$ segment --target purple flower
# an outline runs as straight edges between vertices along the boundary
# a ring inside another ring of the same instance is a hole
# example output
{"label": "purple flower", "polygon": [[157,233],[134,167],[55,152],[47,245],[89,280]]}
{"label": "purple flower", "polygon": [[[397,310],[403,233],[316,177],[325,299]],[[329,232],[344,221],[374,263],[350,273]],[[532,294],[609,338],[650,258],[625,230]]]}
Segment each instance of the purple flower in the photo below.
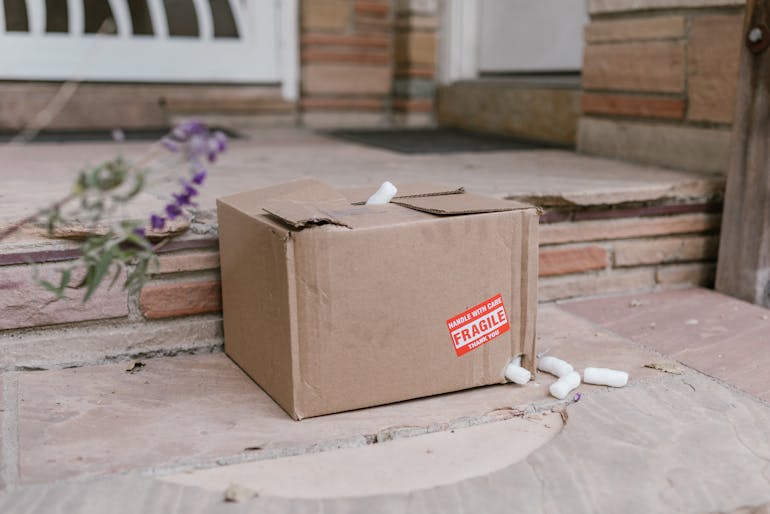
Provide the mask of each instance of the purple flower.
{"label": "purple flower", "polygon": [[161,141],[162,146],[171,152],[175,153],[179,151],[179,144],[175,141],[168,137],[163,137]]}
{"label": "purple flower", "polygon": [[192,184],[187,181],[183,179],[180,181],[184,189],[183,194],[188,195],[186,196],[190,197],[198,195],[198,190]]}
{"label": "purple flower", "polygon": [[195,173],[192,179],[192,182],[197,185],[201,185],[205,180],[207,173],[206,169],[201,169],[201,170]]}
{"label": "purple flower", "polygon": [[213,135],[213,141],[215,141],[217,145],[217,152],[220,153],[224,152],[227,148],[228,144],[228,140],[226,135],[220,131],[216,131]]}
{"label": "purple flower", "polygon": [[164,228],[165,224],[165,218],[157,215],[156,214],[152,214],[150,218],[150,224],[153,230],[161,230]]}
{"label": "purple flower", "polygon": [[185,120],[179,124],[173,129],[172,134],[175,138],[181,141],[185,141],[193,135],[197,135],[204,134],[208,132],[206,125],[199,121],[195,120]]}
{"label": "purple flower", "polygon": [[181,215],[182,211],[180,207],[175,203],[170,203],[165,206],[165,211],[169,219],[174,219]]}
{"label": "purple flower", "polygon": [[187,206],[185,205],[190,205],[191,203],[190,195],[183,193],[179,194],[175,193],[171,195],[173,196],[175,200],[175,204],[180,207]]}
{"label": "purple flower", "polygon": [[574,395],[573,402],[579,402],[582,396],[579,392]]}
{"label": "purple flower", "polygon": [[136,235],[140,237],[146,237],[146,232],[144,227],[135,227],[132,232]]}

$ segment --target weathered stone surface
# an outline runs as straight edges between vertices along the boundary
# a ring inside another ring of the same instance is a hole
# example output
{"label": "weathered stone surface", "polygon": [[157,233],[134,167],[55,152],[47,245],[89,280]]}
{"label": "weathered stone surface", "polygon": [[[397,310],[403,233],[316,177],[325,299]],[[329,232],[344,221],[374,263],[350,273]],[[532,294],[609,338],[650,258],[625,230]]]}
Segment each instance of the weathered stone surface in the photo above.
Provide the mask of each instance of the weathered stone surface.
{"label": "weathered stone surface", "polygon": [[569,276],[544,277],[538,280],[538,300],[542,302],[580,297],[587,297],[604,294],[621,292],[642,291],[650,291],[655,284],[655,274],[653,269],[642,268],[629,270],[614,270],[607,272]]}
{"label": "weathered stone surface", "polygon": [[562,243],[621,239],[678,234],[694,233],[718,229],[720,225],[720,215],[699,213],[674,216],[657,217],[558,223],[547,224],[540,226],[539,233],[540,245]]}
{"label": "weathered stone surface", "polygon": [[59,327],[36,333],[24,334],[24,336],[6,334],[0,335],[0,370],[43,369],[88,365],[145,355],[172,355],[178,353],[207,353],[220,349],[223,343],[222,323],[221,316],[211,315],[203,317],[183,319],[152,323],[122,323],[106,324],[96,327]]}
{"label": "weathered stone surface", "polygon": [[656,272],[656,281],[662,285],[682,285],[701,286],[708,287],[713,286],[715,278],[716,268],[715,263],[692,263],[690,264],[684,264],[659,267]]}
{"label": "weathered stone surface", "polygon": [[588,0],[588,10],[590,14],[596,14],[629,11],[643,11],[657,9],[686,8],[696,8],[726,6],[740,6],[745,4],[745,0]]}
{"label": "weathered stone surface", "polygon": [[307,64],[302,67],[302,91],[307,94],[387,94],[390,90],[392,77],[389,66],[358,65],[350,64]]}
{"label": "weathered stone surface", "polygon": [[364,109],[358,108],[354,109],[340,107],[339,109],[322,109],[306,111],[302,113],[302,119],[303,125],[312,128],[367,128],[382,127],[386,122],[386,116],[384,112],[367,112],[375,109]]}
{"label": "weathered stone surface", "polygon": [[74,509],[83,514],[102,514],[119,505],[125,514],[183,514],[263,512],[267,514],[287,513],[356,512],[378,513],[407,512],[440,512],[450,514],[473,512],[509,512],[512,504],[525,513],[560,512],[627,512],[631,514],[657,512],[729,512],[750,514],[740,506],[766,504],[770,499],[764,472],[769,451],[765,427],[770,421],[767,406],[695,373],[632,385],[624,389],[586,394],[580,402],[569,407],[569,420],[561,434],[526,459],[503,470],[478,478],[406,494],[302,500],[264,495],[242,504],[223,504],[221,491],[211,492],[143,477],[126,476],[90,481],[76,481],[21,487],[0,497],[0,510],[30,514],[60,514]]}
{"label": "weathered stone surface", "polygon": [[147,285],[141,290],[139,298],[139,307],[142,313],[146,318],[155,319],[221,311],[221,283],[217,280],[210,281],[176,282],[161,284]]}
{"label": "weathered stone surface", "polygon": [[349,22],[351,14],[351,3],[347,0],[303,0],[301,6],[301,24],[304,29],[334,30],[340,31],[345,29]]}
{"label": "weathered stone surface", "polygon": [[770,366],[770,353],[766,351],[770,332],[770,310],[704,289],[686,289],[633,297],[636,301],[632,305],[629,297],[581,301],[562,306],[568,311],[591,320],[615,332],[680,361],[684,364],[723,381],[766,401],[770,401],[770,374],[763,371]]}
{"label": "weathered stone surface", "polygon": [[738,76],[739,55],[742,38],[743,15],[705,15],[694,17],[690,28],[691,34],[687,50],[688,67],[688,118],[692,120],[726,123],[732,122]]}
{"label": "weathered stone surface", "polygon": [[635,266],[647,264],[705,260],[715,259],[718,251],[719,238],[715,236],[688,236],[684,237],[660,238],[647,240],[629,241],[622,241],[614,244],[614,266]]}
{"label": "weathered stone surface", "polygon": [[432,65],[436,63],[437,55],[437,36],[432,32],[409,32],[397,34],[395,40],[395,59],[397,63],[403,64]]}
{"label": "weathered stone surface", "polygon": [[609,262],[607,249],[597,246],[583,246],[581,247],[569,247],[565,248],[555,247],[548,247],[540,249],[539,256],[539,275],[542,277],[547,276],[577,273],[606,268]]}
{"label": "weathered stone surface", "polygon": [[593,21],[584,27],[584,37],[586,43],[601,43],[640,40],[673,39],[685,37],[685,16],[660,16],[651,18],[645,18]]}
{"label": "weathered stone surface", "polygon": [[[118,282],[112,288],[108,288],[109,280],[98,289],[87,303],[82,303],[86,291],[71,289],[66,294],[66,298],[57,300],[54,294],[33,282],[34,272],[32,265],[0,268],[0,329],[5,329],[60,324],[80,321],[120,317],[128,315],[128,293],[121,288],[125,274],[118,278]],[[40,278],[55,282],[59,276],[56,271],[61,265],[40,265],[38,269]]]}
{"label": "weathered stone surface", "polygon": [[647,96],[592,93],[585,92],[581,96],[582,113],[640,117],[675,119],[680,119],[684,117],[685,109],[685,101],[681,98],[668,98]]}
{"label": "weathered stone surface", "polygon": [[656,42],[587,45],[585,49],[582,73],[582,82],[585,89],[678,93],[683,92],[685,87],[685,45],[680,42]]}
{"label": "weathered stone surface", "polygon": [[443,125],[484,132],[508,134],[528,139],[548,141],[570,145],[574,144],[578,117],[580,113],[580,94],[577,89],[559,88],[517,87],[502,81],[471,81],[457,83],[439,88],[437,99],[437,111],[438,121]]}
{"label": "weathered stone surface", "polygon": [[219,268],[219,253],[214,251],[203,251],[199,252],[191,252],[187,253],[163,255],[159,257],[157,267],[152,268],[152,272],[160,274],[195,271],[214,269]]}
{"label": "weathered stone surface", "polygon": [[659,124],[596,119],[584,116],[579,120],[577,145],[578,151],[582,153],[642,163],[700,172],[724,174],[726,171],[730,140],[730,129],[699,128]]}
{"label": "weathered stone surface", "polygon": [[[493,386],[362,410],[294,421],[223,354],[142,360],[147,365],[133,375],[125,372],[131,362],[23,374],[20,378],[21,409],[19,423],[22,483],[32,483],[78,476],[101,475],[150,468],[178,473],[187,469],[280,457],[369,444],[373,440],[383,442],[407,436],[454,429],[515,416],[515,407],[526,408],[536,402],[552,403],[546,388],[554,378],[540,373],[526,388],[507,385]],[[658,372],[640,367],[657,356],[552,306],[544,306],[539,313],[539,345],[579,367],[601,364],[631,371],[634,380],[655,377]],[[603,387],[582,385],[582,393],[600,392]]]}
{"label": "weathered stone surface", "polygon": [[[201,487],[213,492],[224,491],[232,482],[259,491],[260,496],[313,499],[403,494],[453,484],[494,473],[524,459],[534,451],[551,441],[562,430],[563,422],[558,413],[549,412],[456,430],[438,432],[415,437],[398,439],[387,443],[314,454],[259,461],[168,476],[163,479],[180,484]],[[369,473],[373,466],[377,468],[377,473]],[[511,441],[501,446],[500,441]]]}

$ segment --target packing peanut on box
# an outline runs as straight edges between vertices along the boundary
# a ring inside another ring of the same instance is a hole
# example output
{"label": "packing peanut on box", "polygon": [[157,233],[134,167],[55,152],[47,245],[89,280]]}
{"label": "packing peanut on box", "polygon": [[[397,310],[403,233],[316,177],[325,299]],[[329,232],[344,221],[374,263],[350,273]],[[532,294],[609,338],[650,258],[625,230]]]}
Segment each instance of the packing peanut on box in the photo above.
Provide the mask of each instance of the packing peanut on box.
{"label": "packing peanut on box", "polygon": [[338,190],[316,180],[304,180],[219,198],[218,207],[226,353],[290,415],[298,419],[504,382],[504,368],[514,356],[523,355],[523,365],[534,372],[538,240],[538,212],[535,207],[429,184],[399,184],[397,196],[385,205],[362,205],[377,188]]}

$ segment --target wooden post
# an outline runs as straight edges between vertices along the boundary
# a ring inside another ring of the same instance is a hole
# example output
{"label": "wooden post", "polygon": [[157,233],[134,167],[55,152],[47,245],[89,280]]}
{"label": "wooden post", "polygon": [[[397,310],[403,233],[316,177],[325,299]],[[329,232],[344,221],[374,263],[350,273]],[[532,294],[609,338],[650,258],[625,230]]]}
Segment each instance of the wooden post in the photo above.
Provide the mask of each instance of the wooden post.
{"label": "wooden post", "polygon": [[716,290],[770,308],[770,48],[770,0],[747,0],[735,112],[728,170],[717,274]]}

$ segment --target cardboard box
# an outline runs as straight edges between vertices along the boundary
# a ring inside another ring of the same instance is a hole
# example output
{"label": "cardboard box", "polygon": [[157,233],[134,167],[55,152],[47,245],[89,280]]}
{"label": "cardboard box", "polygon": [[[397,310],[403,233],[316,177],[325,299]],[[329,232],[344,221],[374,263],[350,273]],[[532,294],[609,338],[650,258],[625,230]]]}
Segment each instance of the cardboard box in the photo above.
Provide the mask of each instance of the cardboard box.
{"label": "cardboard box", "polygon": [[305,180],[219,198],[218,207],[226,353],[295,419],[378,405],[485,385],[505,382],[503,370],[512,357],[523,354],[523,365],[534,371],[538,244],[538,210],[530,205],[480,196],[427,184],[399,185],[399,195],[388,205],[360,206],[375,189],[337,190],[319,181]]}

